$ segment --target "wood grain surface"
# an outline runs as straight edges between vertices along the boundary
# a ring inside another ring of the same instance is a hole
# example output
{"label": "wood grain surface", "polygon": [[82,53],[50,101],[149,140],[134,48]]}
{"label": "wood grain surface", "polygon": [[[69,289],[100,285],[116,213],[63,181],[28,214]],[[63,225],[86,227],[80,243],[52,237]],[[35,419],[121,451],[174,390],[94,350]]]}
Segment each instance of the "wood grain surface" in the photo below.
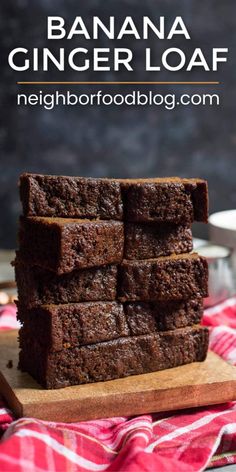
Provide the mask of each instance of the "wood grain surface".
{"label": "wood grain surface", "polygon": [[[211,352],[209,352],[206,362],[200,363],[195,363],[154,373],[128,377],[128,378],[92,384],[70,387],[58,390],[46,390],[40,387],[28,374],[20,372],[17,368],[18,356],[17,331],[0,333],[0,345],[1,351],[0,368],[1,372],[0,381],[0,392],[6,399],[9,405],[18,417],[25,416],[52,421],[70,422],[97,418],[138,414],[165,411],[227,402],[236,399],[236,368],[230,365]],[[9,361],[13,362],[13,367],[9,369]]]}

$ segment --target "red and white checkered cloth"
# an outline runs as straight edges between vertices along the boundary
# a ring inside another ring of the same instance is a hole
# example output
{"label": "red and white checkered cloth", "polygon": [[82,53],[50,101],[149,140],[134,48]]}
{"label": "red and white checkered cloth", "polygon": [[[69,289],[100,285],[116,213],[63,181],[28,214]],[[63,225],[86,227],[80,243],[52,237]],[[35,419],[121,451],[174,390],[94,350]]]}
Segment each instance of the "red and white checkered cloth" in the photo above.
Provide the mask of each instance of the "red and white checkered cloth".
{"label": "red and white checkered cloth", "polygon": [[[132,418],[121,417],[69,424],[44,422],[31,418],[23,418],[15,421],[12,414],[3,401],[0,405],[0,429],[3,433],[0,445],[0,472],[36,472],[111,471],[137,472],[141,471],[176,472],[201,472],[207,467],[215,465],[236,464],[236,402],[218,406],[201,408],[182,411],[140,416]],[[236,297],[205,311],[203,323],[210,327],[210,347],[226,360],[236,365]],[[0,329],[16,328],[15,307],[9,306],[0,310]]]}

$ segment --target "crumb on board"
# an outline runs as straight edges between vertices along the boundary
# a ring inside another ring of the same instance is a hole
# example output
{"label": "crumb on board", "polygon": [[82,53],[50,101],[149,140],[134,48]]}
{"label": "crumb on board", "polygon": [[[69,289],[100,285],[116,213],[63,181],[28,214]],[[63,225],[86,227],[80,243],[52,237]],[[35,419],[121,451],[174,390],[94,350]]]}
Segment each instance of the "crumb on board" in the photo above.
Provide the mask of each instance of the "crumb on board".
{"label": "crumb on board", "polygon": [[13,368],[13,361],[11,360],[9,360],[6,365],[6,367],[10,369]]}

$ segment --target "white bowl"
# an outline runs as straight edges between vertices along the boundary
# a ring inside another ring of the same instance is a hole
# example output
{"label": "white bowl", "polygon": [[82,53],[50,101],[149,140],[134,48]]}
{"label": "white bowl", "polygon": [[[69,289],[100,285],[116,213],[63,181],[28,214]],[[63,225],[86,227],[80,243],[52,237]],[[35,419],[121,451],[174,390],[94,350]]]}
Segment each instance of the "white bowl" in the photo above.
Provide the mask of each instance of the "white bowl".
{"label": "white bowl", "polygon": [[211,241],[224,246],[227,246],[235,250],[236,250],[236,210],[226,210],[228,211],[223,211],[212,214],[209,218],[209,235]]}
{"label": "white bowl", "polygon": [[198,254],[207,258],[209,270],[209,297],[203,300],[206,307],[214,305],[230,297],[235,293],[233,272],[232,268],[231,251],[229,248],[209,243],[204,246],[199,247],[197,250]]}

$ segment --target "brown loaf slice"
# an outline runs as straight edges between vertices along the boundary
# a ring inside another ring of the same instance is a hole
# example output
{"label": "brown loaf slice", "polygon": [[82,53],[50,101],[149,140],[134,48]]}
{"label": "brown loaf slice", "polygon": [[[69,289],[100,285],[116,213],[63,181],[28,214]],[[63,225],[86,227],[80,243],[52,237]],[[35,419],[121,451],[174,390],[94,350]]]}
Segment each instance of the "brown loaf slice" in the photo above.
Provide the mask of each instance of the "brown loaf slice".
{"label": "brown loaf slice", "polygon": [[121,195],[121,191],[119,182],[112,179],[103,179],[76,177],[55,176],[25,173],[20,176],[20,196],[23,207],[24,216],[68,217],[71,218],[95,218],[121,220],[123,219],[123,205]]}
{"label": "brown loaf slice", "polygon": [[122,304],[115,302],[87,302],[61,305],[45,305],[29,310],[18,302],[18,319],[23,325],[20,337],[22,332],[24,336],[35,337],[39,343],[45,346],[48,350],[57,351],[73,346],[77,346],[95,343],[114,339],[126,336],[130,334]]}
{"label": "brown loaf slice", "polygon": [[128,337],[87,346],[64,349],[58,352],[50,352],[43,346],[37,343],[36,337],[30,338],[26,336],[21,338],[21,348],[18,368],[29,373],[44,387],[51,389],[60,388],[72,385],[109,380],[166,369],[193,362],[205,360],[208,347],[208,330],[204,327],[195,326],[191,328],[184,328],[166,332],[135,337]]}
{"label": "brown loaf slice", "polygon": [[123,257],[124,239],[124,228],[122,222],[115,221],[83,220],[56,218],[32,217],[20,219],[19,242],[20,247],[19,252],[21,258],[29,264],[38,266],[52,271],[58,274],[70,272],[76,269],[89,268],[95,266],[100,266],[120,263]]}
{"label": "brown loaf slice", "polygon": [[22,202],[24,215],[29,216],[65,217],[74,218],[95,218],[146,222],[151,221],[179,223],[190,222],[194,220],[206,222],[208,217],[208,193],[206,181],[199,179],[183,179],[175,177],[169,178],[139,179],[107,179],[44,175],[36,174],[23,174],[20,178],[20,197]]}
{"label": "brown loaf slice", "polygon": [[187,225],[177,225],[170,223],[133,223],[129,222],[125,224],[125,243],[124,258],[132,260],[139,259],[147,259],[174,254],[178,254],[190,252],[193,248],[191,228]]}
{"label": "brown loaf slice", "polygon": [[195,221],[208,222],[208,187],[206,181],[199,179],[182,179],[174,177],[172,178],[165,178],[126,180],[121,180],[122,195],[124,204],[124,217],[126,221],[147,222],[155,221],[158,222],[171,222],[176,224],[189,223]]}
{"label": "brown loaf slice", "polygon": [[66,347],[72,347],[100,342],[130,335],[134,336],[148,334],[160,331],[164,331],[196,324],[200,322],[203,310],[201,298],[192,300],[161,303],[132,303],[125,305],[115,302],[95,302],[79,303],[60,305],[44,305],[30,309],[18,302],[18,319],[24,325],[19,334],[28,337],[35,337],[40,345],[44,345],[48,350],[55,351],[61,350]]}
{"label": "brown loaf slice", "polygon": [[129,329],[132,336],[136,336],[159,331],[166,331],[193,325],[200,323],[203,313],[203,298],[195,298],[187,300],[180,300],[160,302],[136,302],[123,304]]}
{"label": "brown loaf slice", "polygon": [[161,301],[170,300],[186,300],[193,297],[204,297],[208,296],[208,267],[206,259],[196,254],[184,254],[182,255],[174,255],[167,257],[162,257],[155,259],[132,261],[123,261],[119,269],[119,276],[118,297],[122,302],[131,301],[152,301],[157,300]]}
{"label": "brown loaf slice", "polygon": [[112,301],[116,299],[117,276],[117,266],[111,265],[75,270],[69,273],[58,275],[53,272],[46,270],[36,266],[31,266],[23,261],[17,253],[16,261],[14,262],[16,279],[18,291],[18,295],[21,302],[25,307],[30,308],[40,305],[49,304],[62,304],[92,301]]}

